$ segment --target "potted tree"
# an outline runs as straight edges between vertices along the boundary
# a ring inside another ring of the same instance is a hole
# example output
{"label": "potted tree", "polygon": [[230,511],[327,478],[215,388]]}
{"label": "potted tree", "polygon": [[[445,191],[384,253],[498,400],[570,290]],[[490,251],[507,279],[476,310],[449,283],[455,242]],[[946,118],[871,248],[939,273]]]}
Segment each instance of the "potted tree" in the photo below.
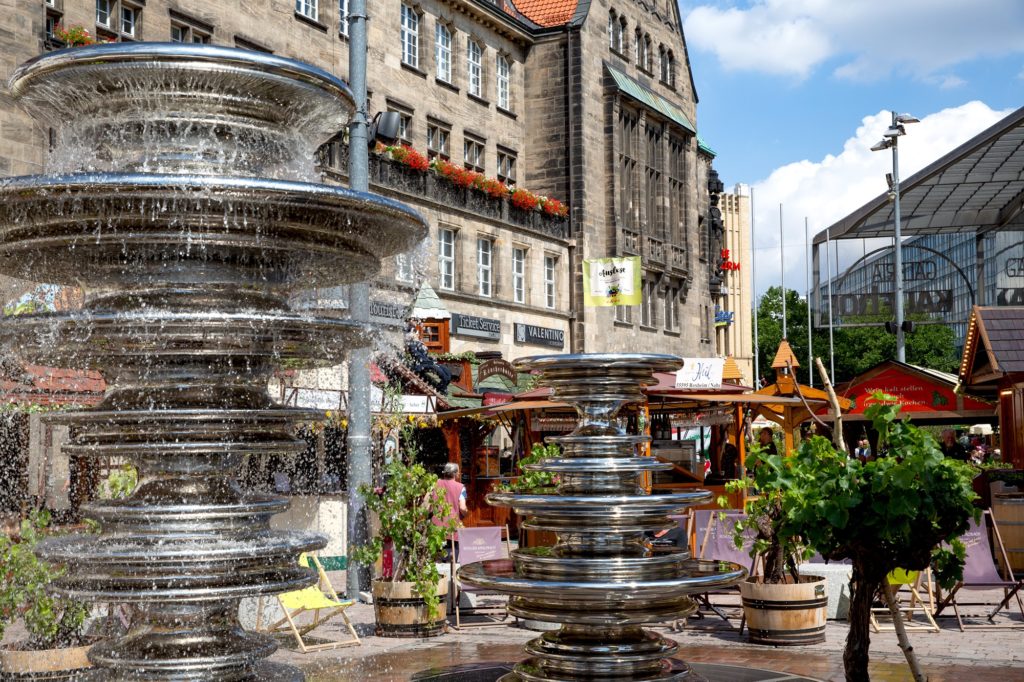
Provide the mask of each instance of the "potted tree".
{"label": "potted tree", "polygon": [[441,575],[435,562],[442,554],[450,534],[457,529],[454,521],[438,521],[447,518],[450,507],[439,492],[436,475],[429,473],[415,460],[413,451],[407,447],[404,452],[396,454],[384,469],[384,485],[379,487],[360,486],[359,493],[366,499],[367,508],[379,518],[379,532],[368,544],[352,548],[352,558],[356,563],[368,566],[375,564],[383,555],[386,543],[390,548],[390,562],[384,561],[380,577],[372,581],[372,590],[379,635],[405,637],[435,636],[444,631],[445,613],[439,604],[448,591],[448,578]]}
{"label": "potted tree", "polygon": [[[735,521],[732,536],[737,547],[743,547],[746,539],[752,536],[751,557],[762,566],[761,575],[749,577],[739,585],[750,642],[777,645],[794,645],[818,643],[825,641],[826,608],[827,603],[825,578],[821,576],[799,575],[796,561],[812,553],[798,534],[791,533],[786,524],[788,484],[787,460],[781,456],[769,454],[755,444],[752,449],[751,466],[748,471],[752,477],[728,482],[725,489],[729,493],[739,493],[750,488],[756,489],[757,496],[746,499],[746,518]],[[718,497],[719,506],[729,507],[729,497]]]}
{"label": "potted tree", "polygon": [[19,534],[15,537],[0,535],[0,640],[7,627],[20,620],[28,634],[27,638],[0,650],[0,678],[17,675],[44,677],[49,680],[75,680],[83,670],[92,666],[86,656],[90,645],[84,637],[84,624],[90,609],[82,602],[49,594],[48,585],[62,575],[63,569],[40,561],[35,554],[36,545],[46,535],[50,519],[47,511],[37,511],[21,522]]}
{"label": "potted tree", "polygon": [[[939,585],[949,588],[963,575],[964,546],[956,539],[968,529],[970,518],[979,516],[973,505],[972,470],[969,464],[945,458],[932,435],[899,418],[896,399],[877,392],[866,412],[878,434],[879,451],[888,450],[888,455],[867,463],[848,458],[824,438],[815,437],[802,444],[793,457],[768,461],[781,490],[782,509],[778,532],[785,536],[801,538],[828,560],[848,559],[852,562],[850,628],[844,653],[846,680],[869,680],[868,671],[870,608],[875,595],[880,593],[895,616],[898,610],[886,578],[894,569],[923,570],[932,565]],[[894,617],[898,638],[916,680],[926,680],[910,647],[901,618]]]}

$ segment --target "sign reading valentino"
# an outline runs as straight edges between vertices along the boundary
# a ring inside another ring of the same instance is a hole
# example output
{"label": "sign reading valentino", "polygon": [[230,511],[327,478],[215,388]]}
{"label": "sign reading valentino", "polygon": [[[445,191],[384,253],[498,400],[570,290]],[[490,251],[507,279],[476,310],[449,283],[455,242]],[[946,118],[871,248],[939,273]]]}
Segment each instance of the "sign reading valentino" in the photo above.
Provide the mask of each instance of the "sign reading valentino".
{"label": "sign reading valentino", "polygon": [[520,343],[547,346],[560,349],[564,347],[564,331],[560,329],[543,327],[521,323],[515,323],[514,327],[515,341]]}
{"label": "sign reading valentino", "polygon": [[583,261],[584,297],[584,305],[592,307],[601,306],[640,305],[642,300],[641,285],[641,259],[637,257],[625,257],[623,258],[610,258],[588,259]]}
{"label": "sign reading valentino", "polygon": [[451,329],[453,334],[476,337],[493,340],[500,340],[501,334],[501,325],[500,320],[473,316],[456,313],[452,313],[451,322]]}

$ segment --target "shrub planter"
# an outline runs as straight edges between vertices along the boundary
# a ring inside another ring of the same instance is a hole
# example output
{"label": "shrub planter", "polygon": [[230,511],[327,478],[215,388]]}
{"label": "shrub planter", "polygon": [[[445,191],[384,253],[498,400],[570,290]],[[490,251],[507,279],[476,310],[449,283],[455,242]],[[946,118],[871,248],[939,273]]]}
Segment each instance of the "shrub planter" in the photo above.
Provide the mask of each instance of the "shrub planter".
{"label": "shrub planter", "polygon": [[801,645],[821,643],[825,641],[825,633],[827,598],[825,577],[807,575],[799,577],[801,582],[794,584],[790,576],[786,576],[786,584],[764,584],[761,578],[749,578],[739,584],[748,629],[750,642],[773,645]]}
{"label": "shrub planter", "polygon": [[0,680],[27,680],[68,681],[82,679],[86,670],[92,667],[87,655],[91,645],[56,649],[28,650],[0,649]]}
{"label": "shrub planter", "polygon": [[428,637],[443,634],[446,617],[445,607],[449,583],[445,576],[437,585],[437,591],[440,601],[434,617],[430,619],[426,605],[415,588],[415,584],[411,582],[375,580],[371,583],[378,635],[393,637]]}

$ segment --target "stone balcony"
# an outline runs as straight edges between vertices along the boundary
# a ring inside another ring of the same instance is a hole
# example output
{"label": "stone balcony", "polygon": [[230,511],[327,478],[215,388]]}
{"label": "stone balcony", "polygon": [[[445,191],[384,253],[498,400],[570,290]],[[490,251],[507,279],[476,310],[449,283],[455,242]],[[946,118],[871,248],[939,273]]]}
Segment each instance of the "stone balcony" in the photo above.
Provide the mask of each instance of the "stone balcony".
{"label": "stone balcony", "polygon": [[[569,221],[563,217],[548,215],[539,210],[527,211],[512,206],[508,198],[493,198],[475,189],[460,187],[432,171],[419,171],[381,155],[370,153],[368,171],[371,188],[385,188],[408,198],[412,204],[429,203],[440,209],[447,209],[467,212],[491,222],[495,222],[517,227],[544,237],[565,240],[569,240]],[[347,147],[338,145],[333,159],[327,154],[321,167],[326,174],[340,177],[347,176]]]}

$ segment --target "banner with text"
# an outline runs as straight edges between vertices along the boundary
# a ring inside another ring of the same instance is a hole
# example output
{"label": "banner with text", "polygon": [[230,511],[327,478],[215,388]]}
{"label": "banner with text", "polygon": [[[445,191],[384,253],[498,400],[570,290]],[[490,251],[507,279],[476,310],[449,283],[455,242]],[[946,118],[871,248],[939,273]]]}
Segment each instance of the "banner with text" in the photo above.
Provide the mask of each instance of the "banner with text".
{"label": "banner with text", "polygon": [[724,364],[724,358],[684,358],[682,368],[676,372],[676,387],[688,389],[714,389],[721,388]]}
{"label": "banner with text", "polygon": [[583,261],[584,293],[584,302],[587,307],[629,305],[640,305],[642,301],[641,276],[641,257],[625,257],[623,258],[610,258],[588,259]]}

